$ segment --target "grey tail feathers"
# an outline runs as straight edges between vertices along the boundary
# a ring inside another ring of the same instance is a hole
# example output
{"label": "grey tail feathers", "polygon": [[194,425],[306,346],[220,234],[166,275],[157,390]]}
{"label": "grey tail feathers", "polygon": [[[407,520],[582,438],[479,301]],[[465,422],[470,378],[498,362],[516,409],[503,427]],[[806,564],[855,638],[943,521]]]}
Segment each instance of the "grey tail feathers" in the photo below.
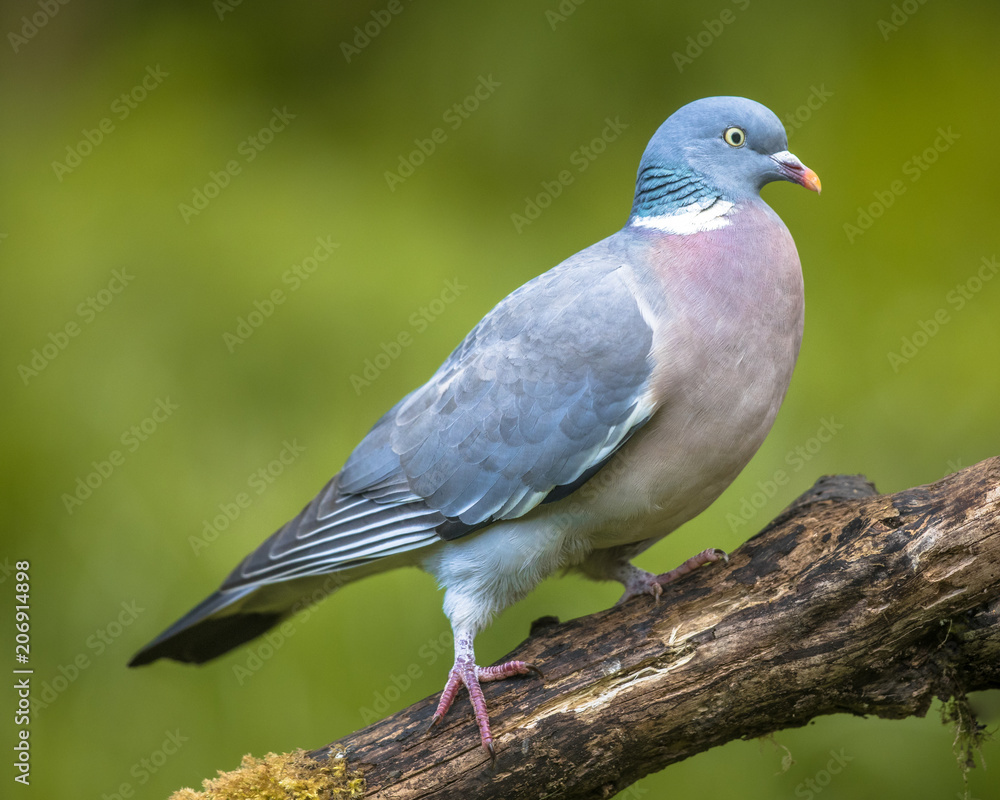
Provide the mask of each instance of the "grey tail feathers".
{"label": "grey tail feathers", "polygon": [[213,616],[218,612],[241,599],[252,591],[252,587],[246,587],[243,591],[215,592],[133,656],[128,666],[135,667],[151,663],[161,658],[167,658],[186,663],[200,664],[213,659],[257,637],[284,619],[289,614],[279,611],[237,612],[220,616]]}

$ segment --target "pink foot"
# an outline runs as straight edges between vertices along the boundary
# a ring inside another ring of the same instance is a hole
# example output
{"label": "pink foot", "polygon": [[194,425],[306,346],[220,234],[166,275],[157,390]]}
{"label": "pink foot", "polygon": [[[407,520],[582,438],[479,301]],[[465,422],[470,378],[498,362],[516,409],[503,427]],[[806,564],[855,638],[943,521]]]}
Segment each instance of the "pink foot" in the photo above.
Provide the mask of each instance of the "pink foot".
{"label": "pink foot", "polygon": [[710,548],[692,557],[676,568],[668,572],[658,575],[639,569],[630,564],[626,564],[616,577],[625,585],[625,592],[615,605],[621,605],[633,597],[644,594],[651,594],[657,602],[661,594],[663,586],[693,571],[704,564],[716,562],[722,560],[727,564],[729,559],[726,553],[720,549]]}
{"label": "pink foot", "polygon": [[461,685],[465,686],[468,690],[481,737],[482,746],[492,760],[496,760],[487,707],[480,683],[504,679],[533,672],[541,676],[541,672],[534,666],[522,661],[512,661],[502,664],[483,668],[476,665],[470,649],[470,655],[457,655],[438,705],[431,722],[432,727],[445,715],[455,698]]}

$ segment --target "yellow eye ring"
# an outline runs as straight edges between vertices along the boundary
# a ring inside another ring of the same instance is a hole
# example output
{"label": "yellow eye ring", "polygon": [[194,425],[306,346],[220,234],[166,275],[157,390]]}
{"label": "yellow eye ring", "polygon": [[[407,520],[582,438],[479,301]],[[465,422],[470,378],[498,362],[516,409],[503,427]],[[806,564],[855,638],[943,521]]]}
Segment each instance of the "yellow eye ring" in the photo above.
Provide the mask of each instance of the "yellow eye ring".
{"label": "yellow eye ring", "polygon": [[734,126],[726,129],[723,134],[723,137],[726,143],[733,147],[742,147],[746,142],[746,135],[744,130],[738,127]]}

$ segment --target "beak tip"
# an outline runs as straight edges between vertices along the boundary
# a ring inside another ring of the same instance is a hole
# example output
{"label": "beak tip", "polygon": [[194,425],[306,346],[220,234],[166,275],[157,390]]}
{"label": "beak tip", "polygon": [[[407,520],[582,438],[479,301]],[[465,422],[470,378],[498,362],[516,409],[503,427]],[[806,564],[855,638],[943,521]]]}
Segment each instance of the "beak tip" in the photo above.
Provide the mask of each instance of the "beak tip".
{"label": "beak tip", "polygon": [[802,185],[809,190],[815,191],[818,195],[821,194],[822,186],[820,178],[815,172],[810,169],[806,168],[803,176]]}
{"label": "beak tip", "polygon": [[788,151],[772,154],[771,159],[777,164],[780,175],[783,179],[791,181],[819,194],[822,188],[819,176],[811,169],[807,167],[795,156]]}

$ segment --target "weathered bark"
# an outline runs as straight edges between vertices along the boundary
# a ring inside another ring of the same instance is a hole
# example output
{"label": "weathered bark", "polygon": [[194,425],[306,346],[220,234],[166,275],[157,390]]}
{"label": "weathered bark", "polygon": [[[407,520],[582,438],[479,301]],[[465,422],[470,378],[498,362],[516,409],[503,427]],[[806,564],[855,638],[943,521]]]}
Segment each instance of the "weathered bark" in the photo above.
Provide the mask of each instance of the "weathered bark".
{"label": "weathered bark", "polygon": [[647,774],[725,742],[799,726],[822,714],[845,713],[893,718],[925,715],[934,697],[964,701],[967,692],[1000,687],[1000,458],[994,458],[927,486],[881,496],[862,476],[824,478],[730,557],[730,563],[707,566],[667,587],[658,604],[648,597],[577,620],[536,624],[529,639],[507,657],[535,663],[546,675],[484,685],[499,756],[494,769],[481,749],[469,706],[460,699],[438,729],[425,734],[437,697],[429,698],[309,755],[321,760],[334,745],[345,750],[349,769],[364,771],[368,798],[607,798]]}

